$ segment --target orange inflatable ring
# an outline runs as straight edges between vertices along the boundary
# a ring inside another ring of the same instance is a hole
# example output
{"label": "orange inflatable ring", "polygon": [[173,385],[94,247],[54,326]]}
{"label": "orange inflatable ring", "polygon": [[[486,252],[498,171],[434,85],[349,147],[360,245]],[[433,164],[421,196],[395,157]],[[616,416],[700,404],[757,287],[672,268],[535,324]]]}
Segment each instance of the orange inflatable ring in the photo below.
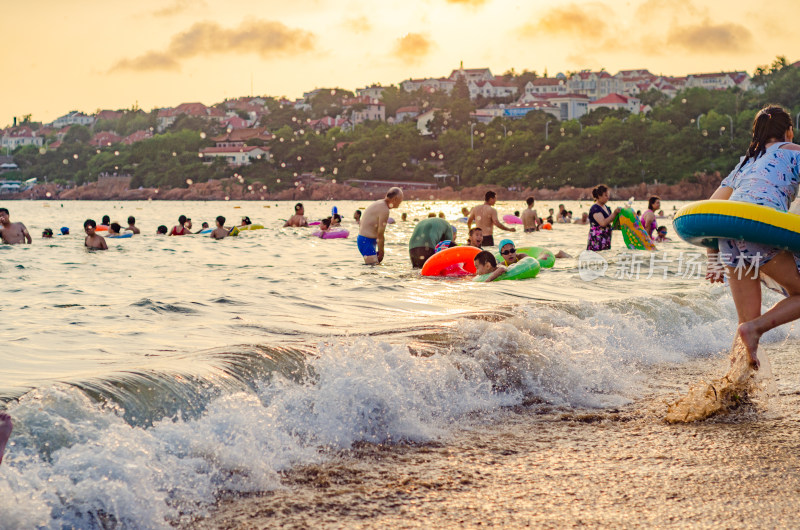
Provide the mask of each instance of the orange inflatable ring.
{"label": "orange inflatable ring", "polygon": [[455,265],[462,265],[463,269],[472,274],[476,273],[474,262],[475,256],[482,251],[481,249],[469,246],[459,246],[445,249],[431,256],[424,264],[421,271],[422,276],[439,276],[444,275],[446,269]]}
{"label": "orange inflatable ring", "polygon": [[541,228],[547,230],[552,230],[552,226],[551,224],[546,222],[547,223],[542,224]]}
{"label": "orange inflatable ring", "polygon": [[109,227],[106,225],[97,225],[95,229],[96,232],[107,231]]}

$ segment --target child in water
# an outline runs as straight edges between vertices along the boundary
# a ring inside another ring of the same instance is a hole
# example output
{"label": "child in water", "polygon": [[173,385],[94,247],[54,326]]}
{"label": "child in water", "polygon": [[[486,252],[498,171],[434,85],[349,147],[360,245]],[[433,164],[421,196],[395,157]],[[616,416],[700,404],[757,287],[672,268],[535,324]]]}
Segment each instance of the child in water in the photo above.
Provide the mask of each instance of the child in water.
{"label": "child in water", "polygon": [[491,274],[485,281],[488,282],[495,280],[507,270],[505,266],[498,266],[495,257],[491,252],[484,250],[477,254],[474,259],[477,275]]}
{"label": "child in water", "polygon": [[120,235],[121,229],[121,225],[115,222],[108,224],[108,228],[107,235],[109,237],[117,237]]}
{"label": "child in water", "polygon": [[229,230],[224,227],[224,223],[226,222],[226,218],[223,216],[218,216],[216,219],[216,228],[210,233],[210,237],[218,240],[223,239],[228,236]]}
{"label": "child in water", "polygon": [[332,222],[332,217],[328,217],[324,219],[323,218],[320,222],[319,229],[320,232],[319,237],[322,238],[326,232],[330,230]]}
{"label": "child in water", "polygon": [[658,226],[657,231],[657,235],[655,239],[655,242],[667,242],[672,241],[671,238],[666,237],[667,233],[667,229],[666,226],[661,225],[663,226]]}
{"label": "child in water", "polygon": [[505,239],[501,241],[499,246],[502,257],[506,266],[511,265],[518,262],[522,259],[529,256],[522,254],[517,254],[515,246],[513,242],[509,239]]}
{"label": "child in water", "polygon": [[104,238],[95,232],[96,226],[96,222],[92,219],[87,219],[84,224],[84,228],[87,235],[85,239],[85,247],[95,250],[107,250],[107,245]]}

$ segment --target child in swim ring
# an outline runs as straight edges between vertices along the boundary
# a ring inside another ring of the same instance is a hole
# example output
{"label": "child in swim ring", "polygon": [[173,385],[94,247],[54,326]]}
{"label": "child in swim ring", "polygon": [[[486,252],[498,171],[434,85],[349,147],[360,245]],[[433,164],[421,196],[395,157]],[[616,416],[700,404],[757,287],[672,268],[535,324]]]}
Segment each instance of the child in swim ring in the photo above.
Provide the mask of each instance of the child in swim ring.
{"label": "child in swim ring", "polygon": [[490,276],[485,281],[488,282],[495,280],[507,270],[505,266],[498,266],[494,255],[490,252],[484,250],[477,254],[474,259],[477,275],[490,274]]}
{"label": "child in swim ring", "polygon": [[330,217],[323,219],[320,221],[319,230],[320,231],[319,236],[321,238],[323,237],[325,233],[329,231],[331,227],[332,221],[331,217]]}
{"label": "child in swim ring", "polygon": [[499,248],[505,264],[507,266],[516,263],[527,256],[523,254],[517,254],[514,243],[509,239],[505,239],[500,242]]}

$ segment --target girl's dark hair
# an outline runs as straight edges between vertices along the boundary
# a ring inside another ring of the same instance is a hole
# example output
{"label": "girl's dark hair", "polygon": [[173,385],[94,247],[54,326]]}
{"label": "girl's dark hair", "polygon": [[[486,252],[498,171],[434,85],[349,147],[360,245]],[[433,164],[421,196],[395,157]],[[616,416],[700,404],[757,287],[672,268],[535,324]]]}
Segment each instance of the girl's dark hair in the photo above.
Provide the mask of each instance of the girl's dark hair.
{"label": "girl's dark hair", "polygon": [[187,220],[187,219],[185,215],[180,215],[178,219],[179,224],[183,225]]}
{"label": "girl's dark hair", "polygon": [[652,210],[654,206],[655,202],[660,201],[660,197],[656,196],[651,196],[649,199],[648,204],[648,208]]}
{"label": "girl's dark hair", "polygon": [[484,265],[488,263],[493,267],[497,267],[497,262],[495,256],[491,252],[484,250],[479,253],[475,256],[474,261]]}
{"label": "girl's dark hair", "polygon": [[113,231],[118,233],[121,231],[121,227],[118,223],[114,222],[116,223],[111,223],[109,226]]}
{"label": "girl's dark hair", "polygon": [[743,162],[739,166],[739,168],[743,167],[749,159],[757,159],[766,152],[766,145],[772,139],[777,139],[782,141],[788,129],[792,127],[791,116],[781,107],[777,105],[768,105],[760,110],[756,115],[753,123],[752,132],[752,139]]}
{"label": "girl's dark hair", "polygon": [[329,217],[321,220],[321,225],[323,225],[327,228],[330,227],[331,222],[331,218]]}
{"label": "girl's dark hair", "polygon": [[592,191],[592,196],[596,199],[597,199],[609,190],[608,189],[605,185],[597,185]]}

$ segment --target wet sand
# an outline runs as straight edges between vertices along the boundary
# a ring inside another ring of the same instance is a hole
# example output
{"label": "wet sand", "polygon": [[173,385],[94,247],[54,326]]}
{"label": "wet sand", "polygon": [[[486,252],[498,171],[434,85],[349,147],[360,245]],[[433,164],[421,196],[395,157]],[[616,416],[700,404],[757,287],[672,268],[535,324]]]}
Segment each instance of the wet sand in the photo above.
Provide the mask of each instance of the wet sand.
{"label": "wet sand", "polygon": [[796,523],[796,508],[800,502],[800,393],[797,383],[797,346],[768,346],[780,390],[765,412],[746,407],[726,416],[692,424],[668,425],[663,420],[666,400],[676,398],[698,379],[724,373],[725,359],[703,360],[676,370],[668,367],[656,370],[649,376],[661,378],[656,394],[616,411],[566,410],[533,404],[470,420],[470,425],[439,442],[419,445],[364,445],[336,455],[328,463],[293,469],[283,476],[285,489],[251,496],[222,499],[208,519],[191,523],[194,528],[346,528],[517,527],[562,528],[566,526],[720,528],[791,527]]}

